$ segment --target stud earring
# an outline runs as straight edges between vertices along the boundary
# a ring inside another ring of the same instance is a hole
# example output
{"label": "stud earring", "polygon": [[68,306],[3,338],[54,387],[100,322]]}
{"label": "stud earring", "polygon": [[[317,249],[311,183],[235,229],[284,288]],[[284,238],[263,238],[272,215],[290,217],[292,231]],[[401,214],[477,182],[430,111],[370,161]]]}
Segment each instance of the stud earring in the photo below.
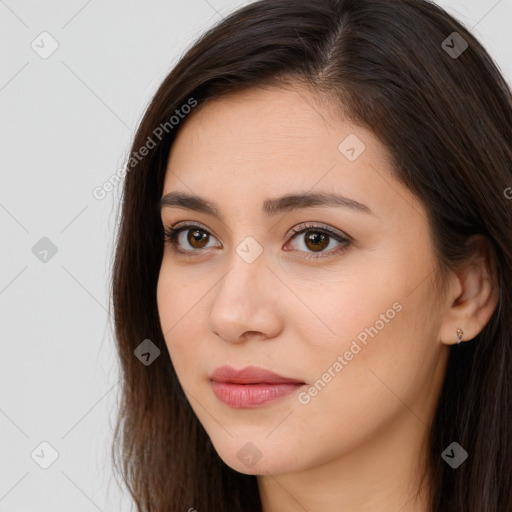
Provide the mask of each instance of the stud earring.
{"label": "stud earring", "polygon": [[459,328],[458,328],[456,332],[457,334],[457,345],[461,345],[460,344],[462,340],[463,330]]}

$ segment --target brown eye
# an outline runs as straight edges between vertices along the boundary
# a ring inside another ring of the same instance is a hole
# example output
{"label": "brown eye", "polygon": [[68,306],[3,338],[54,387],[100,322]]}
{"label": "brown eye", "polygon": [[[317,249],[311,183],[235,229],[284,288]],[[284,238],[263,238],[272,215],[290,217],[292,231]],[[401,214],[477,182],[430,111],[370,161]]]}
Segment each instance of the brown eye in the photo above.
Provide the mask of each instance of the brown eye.
{"label": "brown eye", "polygon": [[[319,226],[307,224],[302,224],[292,230],[291,242],[295,242],[295,238],[299,243],[299,249],[293,252],[304,253],[304,258],[318,258],[326,256],[332,256],[340,253],[346,250],[351,243],[351,239],[341,234],[327,226]],[[335,244],[333,250],[325,250],[331,246],[331,241]]]}
{"label": "brown eye", "polygon": [[[201,250],[206,248],[213,247],[213,245],[208,245],[213,238],[208,231],[195,225],[181,225],[181,226],[164,229],[164,238],[165,242],[169,243],[172,249],[177,252],[192,255],[201,254]],[[221,245],[218,243],[217,247]]]}
{"label": "brown eye", "polygon": [[203,249],[209,238],[209,234],[200,229],[194,229],[192,230],[187,230],[188,235],[187,236],[187,242],[193,247],[197,249]]}
{"label": "brown eye", "polygon": [[321,251],[326,248],[329,244],[329,237],[321,232],[307,231],[305,237],[305,243],[307,247],[313,251]]}

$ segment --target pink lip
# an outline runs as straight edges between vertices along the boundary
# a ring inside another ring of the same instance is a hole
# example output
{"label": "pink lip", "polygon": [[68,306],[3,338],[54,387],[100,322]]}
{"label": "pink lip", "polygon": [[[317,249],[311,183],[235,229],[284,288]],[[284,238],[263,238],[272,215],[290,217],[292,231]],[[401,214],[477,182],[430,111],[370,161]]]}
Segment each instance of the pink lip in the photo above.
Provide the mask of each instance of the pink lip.
{"label": "pink lip", "polygon": [[236,370],[229,366],[225,365],[216,369],[210,376],[213,391],[219,400],[234,408],[245,408],[258,407],[266,403],[288,395],[306,383],[295,379],[287,378],[265,369],[252,366],[247,367],[241,370]]}

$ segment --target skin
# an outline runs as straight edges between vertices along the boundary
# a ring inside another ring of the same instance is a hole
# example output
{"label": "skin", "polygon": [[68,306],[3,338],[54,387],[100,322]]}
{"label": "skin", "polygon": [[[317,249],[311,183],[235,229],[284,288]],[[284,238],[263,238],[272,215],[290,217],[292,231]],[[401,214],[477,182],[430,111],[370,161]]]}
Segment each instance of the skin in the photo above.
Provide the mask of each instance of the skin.
{"label": "skin", "polygon": [[[210,102],[184,120],[171,151],[162,196],[173,190],[197,194],[216,204],[224,219],[179,207],[163,207],[161,220],[166,229],[184,220],[202,226],[211,237],[202,245],[192,246],[185,230],[179,238],[181,247],[200,255],[182,255],[165,246],[158,283],[157,298],[161,325],[173,365],[193,409],[223,461],[238,472],[256,475],[264,511],[426,512],[425,486],[415,498],[425,455],[425,442],[445,373],[449,347],[457,341],[456,328],[464,329],[464,342],[475,337],[491,316],[498,298],[482,263],[450,274],[446,296],[440,297],[435,287],[435,261],[426,212],[420,200],[394,178],[386,150],[371,132],[332,113],[324,99],[299,86],[292,88],[259,88]],[[348,350],[361,332],[374,325],[397,302],[402,307],[357,353],[307,404],[299,403],[298,392],[255,409],[233,409],[218,400],[212,391],[208,374],[224,363],[238,369],[252,364],[307,383],[300,391],[308,390]],[[335,192],[367,205],[375,215],[333,206],[312,207],[268,217],[262,213],[262,203],[269,198],[305,191]],[[344,245],[332,238],[316,260],[314,244],[306,244],[307,234],[291,235],[290,229],[305,222],[329,226],[352,239],[343,252],[333,253]],[[352,162],[337,147],[352,133],[365,144],[365,151]],[[247,236],[253,237],[264,251],[250,264],[235,251]],[[236,454],[248,442],[262,454],[258,462],[249,468]]]}

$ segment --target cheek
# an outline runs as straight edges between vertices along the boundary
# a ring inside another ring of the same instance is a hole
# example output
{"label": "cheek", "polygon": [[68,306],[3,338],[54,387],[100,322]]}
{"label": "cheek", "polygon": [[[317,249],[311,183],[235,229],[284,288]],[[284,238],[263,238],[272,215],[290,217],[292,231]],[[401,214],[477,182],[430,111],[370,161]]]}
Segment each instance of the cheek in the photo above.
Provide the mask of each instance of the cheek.
{"label": "cheek", "polygon": [[310,309],[287,306],[284,315],[290,322],[302,346],[297,346],[296,355],[309,364],[303,370],[309,384],[320,381],[317,387],[326,398],[330,393],[322,390],[324,385],[337,393],[348,389],[356,402],[352,404],[357,410],[357,402],[365,403],[375,391],[384,386],[379,380],[379,375],[388,382],[401,388],[410,386],[421,378],[423,364],[430,357],[432,332],[427,332],[425,326],[432,325],[432,311],[428,308],[432,301],[427,280],[415,289],[418,279],[414,268],[407,272],[402,260],[397,259],[395,266],[375,265],[371,272],[355,273],[342,280],[325,279],[314,289],[293,287],[299,297],[307,297],[307,304]]}
{"label": "cheek", "polygon": [[204,312],[201,311],[200,300],[204,293],[200,288],[200,282],[193,283],[183,278],[183,274],[163,266],[160,272],[157,287],[157,305],[161,328],[173,365],[180,381],[188,382],[196,377],[195,373],[199,354],[206,349],[202,345],[204,336],[200,336],[197,327],[204,319]]}
{"label": "cheek", "polygon": [[178,330],[182,329],[191,322],[190,318],[196,316],[201,307],[200,301],[204,297],[208,290],[203,284],[205,281],[175,266],[165,262],[165,256],[160,271],[157,286],[157,305],[163,334],[172,333]]}
{"label": "cheek", "polygon": [[161,268],[157,285],[157,305],[161,328],[165,338],[167,339],[167,335],[176,323],[178,319],[179,308],[177,289],[176,285],[170,277],[170,273],[166,272],[164,267]]}
{"label": "cheek", "polygon": [[431,255],[424,247],[426,241],[418,234],[418,244],[410,244],[408,237],[398,238],[387,237],[376,250],[350,254],[344,259],[343,264],[337,271],[320,275],[319,286],[314,286],[299,288],[297,294],[305,298],[318,318],[311,314],[305,315],[304,322],[310,325],[305,332],[313,332],[312,326],[317,325],[317,336],[312,335],[309,339],[319,348],[327,348],[334,343],[337,350],[348,350],[353,340],[357,340],[362,347],[369,347],[370,343],[384,345],[391,350],[398,349],[402,342],[409,344],[409,337],[412,329],[416,329],[418,324],[428,325],[433,320],[429,317],[432,300],[429,288],[432,284],[428,278],[432,272],[433,265]]}
{"label": "cheek", "polygon": [[[372,286],[345,286],[343,292],[333,291],[327,301],[319,295],[315,307],[322,319],[336,333],[323,336],[312,328],[318,325],[318,320],[311,315],[303,320],[302,331],[308,348],[301,357],[307,362],[308,387],[299,401],[311,415],[320,414],[322,410],[343,411],[343,419],[339,421],[348,429],[346,422],[355,421],[371,412],[375,420],[387,417],[395,412],[402,402],[411,403],[421,394],[426,382],[432,382],[431,368],[436,356],[432,341],[435,336],[436,324],[433,318],[432,303],[428,279],[411,294],[411,287],[405,278],[392,287],[381,277],[381,282],[371,278]],[[341,424],[335,422],[327,427],[334,434]]]}
{"label": "cheek", "polygon": [[401,303],[404,293],[402,287],[383,282],[383,272],[376,269],[372,273],[355,271],[344,276],[342,270],[338,276],[323,275],[319,281],[304,283],[297,280],[292,284],[296,296],[305,298],[302,304],[293,297],[283,302],[287,305],[283,314],[293,327],[308,344],[320,354],[331,349],[340,351],[348,350],[352,340],[357,339],[363,344],[378,332],[389,330],[389,326],[400,315]]}

